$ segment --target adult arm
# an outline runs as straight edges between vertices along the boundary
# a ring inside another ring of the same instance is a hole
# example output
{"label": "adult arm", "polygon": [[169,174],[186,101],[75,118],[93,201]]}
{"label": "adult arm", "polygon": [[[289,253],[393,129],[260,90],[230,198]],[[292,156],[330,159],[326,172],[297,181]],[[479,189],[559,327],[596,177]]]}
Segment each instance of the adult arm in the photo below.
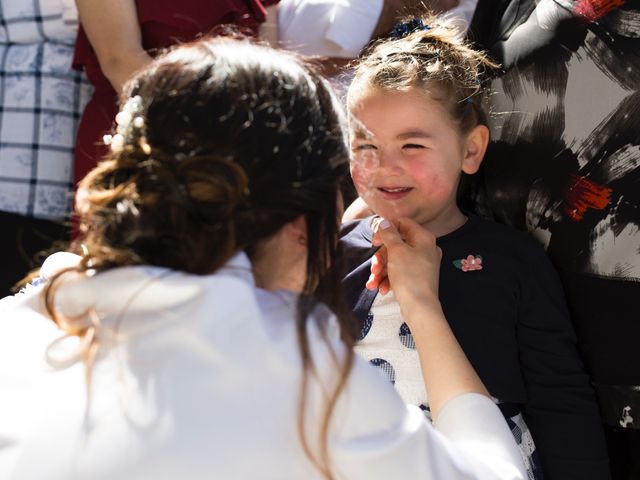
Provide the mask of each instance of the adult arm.
{"label": "adult arm", "polygon": [[[337,446],[337,465],[341,465],[346,478],[392,478],[397,476],[397,467],[402,464],[403,478],[425,478],[490,479],[525,478],[524,467],[519,451],[502,415],[489,396],[484,386],[466,358],[447,323],[438,300],[438,282],[441,253],[435,243],[435,237],[410,219],[400,219],[397,227],[382,223],[378,238],[388,251],[387,264],[388,273],[404,317],[411,329],[418,348],[436,431],[426,421],[421,411],[416,406],[405,406],[386,380],[361,359],[357,357],[345,397],[355,399],[336,421],[345,432]],[[415,278],[423,278],[426,282],[415,282]]]}
{"label": "adult arm", "polygon": [[259,26],[259,38],[274,48],[279,48],[278,35],[279,30],[278,27],[278,4],[266,6],[266,17],[264,22]]}
{"label": "adult arm", "polygon": [[472,393],[458,395],[443,406],[435,425],[431,425],[418,407],[404,404],[386,378],[361,358],[356,358],[347,387],[338,405],[332,424],[332,458],[339,478],[378,480],[394,478],[439,480],[444,479],[470,480],[475,479],[525,479],[526,475],[516,443],[500,412],[493,402],[483,395]]}
{"label": "adult arm", "polygon": [[[397,229],[386,220],[381,222],[378,232],[378,237],[386,249],[386,271],[403,316],[411,331],[417,347],[432,414],[436,420],[443,405],[460,394],[467,393],[475,393],[490,397],[484,385],[471,365],[451,330],[442,310],[438,297],[439,269],[442,254],[436,243],[435,236],[410,219],[404,218],[398,220]],[[425,279],[421,283],[415,279]]]}
{"label": "adult arm", "polygon": [[135,0],[111,0],[107,2],[100,0],[77,0],[80,21],[97,56],[101,69],[116,91],[120,92],[125,82],[137,71],[151,61],[151,57],[146,53],[142,45],[142,38],[135,4]]}

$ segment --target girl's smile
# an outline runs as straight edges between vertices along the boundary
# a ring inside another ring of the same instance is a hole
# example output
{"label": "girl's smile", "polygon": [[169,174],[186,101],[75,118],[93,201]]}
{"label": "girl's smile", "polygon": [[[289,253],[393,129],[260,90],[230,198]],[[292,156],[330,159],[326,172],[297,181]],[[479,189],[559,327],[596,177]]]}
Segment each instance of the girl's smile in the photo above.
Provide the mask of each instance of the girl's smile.
{"label": "girl's smile", "polygon": [[382,198],[391,201],[398,200],[403,198],[409,194],[413,189],[410,187],[376,187],[381,193]]}

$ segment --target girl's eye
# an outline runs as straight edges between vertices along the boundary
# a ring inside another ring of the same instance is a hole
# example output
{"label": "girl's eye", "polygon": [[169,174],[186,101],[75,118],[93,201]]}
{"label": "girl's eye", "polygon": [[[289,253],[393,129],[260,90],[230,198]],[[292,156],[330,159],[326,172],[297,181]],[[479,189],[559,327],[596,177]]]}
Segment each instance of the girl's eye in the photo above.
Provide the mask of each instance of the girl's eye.
{"label": "girl's eye", "polygon": [[405,149],[422,149],[427,148],[423,145],[415,144],[404,144],[402,148]]}
{"label": "girl's eye", "polygon": [[356,145],[353,149],[354,151],[371,150],[375,150],[376,148],[374,145],[370,144],[359,144],[361,145]]}

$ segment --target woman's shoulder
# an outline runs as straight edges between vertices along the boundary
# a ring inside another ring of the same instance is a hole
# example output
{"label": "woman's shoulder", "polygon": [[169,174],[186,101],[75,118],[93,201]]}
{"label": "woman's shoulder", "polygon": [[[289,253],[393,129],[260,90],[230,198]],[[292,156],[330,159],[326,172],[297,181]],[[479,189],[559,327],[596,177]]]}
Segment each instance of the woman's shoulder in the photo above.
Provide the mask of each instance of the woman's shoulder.
{"label": "woman's shoulder", "polygon": [[3,343],[7,340],[8,344],[14,344],[18,342],[18,337],[30,337],[47,336],[55,333],[59,330],[44,312],[42,296],[43,285],[35,286],[29,285],[22,290],[17,294],[0,299],[0,338]]}

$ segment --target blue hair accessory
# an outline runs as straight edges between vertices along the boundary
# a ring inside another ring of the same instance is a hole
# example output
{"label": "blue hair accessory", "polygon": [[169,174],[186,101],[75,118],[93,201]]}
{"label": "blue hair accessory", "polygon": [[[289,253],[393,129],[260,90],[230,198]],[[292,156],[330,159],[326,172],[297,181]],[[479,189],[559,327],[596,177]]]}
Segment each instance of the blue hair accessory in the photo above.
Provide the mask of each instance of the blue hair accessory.
{"label": "blue hair accessory", "polygon": [[426,31],[431,29],[431,27],[423,22],[421,18],[413,18],[413,19],[397,24],[392,30],[388,36],[395,39],[401,39],[414,32],[422,30]]}

